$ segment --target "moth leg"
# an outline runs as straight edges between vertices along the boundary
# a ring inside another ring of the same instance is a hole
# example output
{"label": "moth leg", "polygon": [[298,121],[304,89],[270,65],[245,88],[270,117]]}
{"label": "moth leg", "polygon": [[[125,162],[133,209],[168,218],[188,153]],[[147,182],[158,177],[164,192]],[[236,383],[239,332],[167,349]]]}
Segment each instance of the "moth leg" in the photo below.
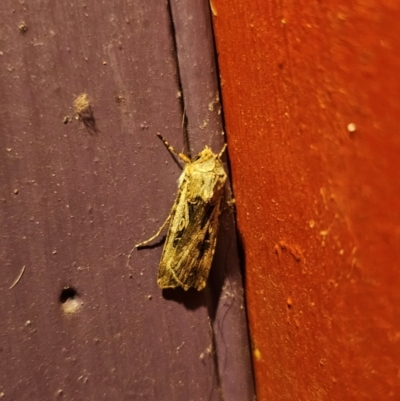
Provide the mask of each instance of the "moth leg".
{"label": "moth leg", "polygon": [[156,233],[156,234],[147,240],[135,245],[135,248],[143,247],[144,246],[151,242],[156,238],[157,238],[168,223],[171,218],[171,214],[170,214],[162,225]]}
{"label": "moth leg", "polygon": [[223,153],[225,152],[227,146],[226,142],[223,147],[219,153],[218,155],[218,159],[219,159],[221,158]]}
{"label": "moth leg", "polygon": [[160,133],[157,133],[157,135],[162,141],[170,153],[171,153],[176,156],[180,159],[185,163],[190,163],[191,161],[187,156],[182,153],[178,153],[166,140]]}

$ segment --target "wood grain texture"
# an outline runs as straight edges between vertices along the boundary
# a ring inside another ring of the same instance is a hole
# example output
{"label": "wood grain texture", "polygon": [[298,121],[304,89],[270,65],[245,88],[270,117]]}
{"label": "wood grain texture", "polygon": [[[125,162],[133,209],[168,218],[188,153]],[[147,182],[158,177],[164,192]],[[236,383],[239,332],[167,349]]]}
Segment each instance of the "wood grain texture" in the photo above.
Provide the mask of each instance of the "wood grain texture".
{"label": "wood grain texture", "polygon": [[377,2],[293,2],[212,0],[226,124],[239,226],[244,245],[247,295],[258,400],[367,400],[396,399],[400,391],[399,368],[400,299],[398,269],[400,254],[400,202],[398,117],[400,113],[399,44],[399,4],[391,1]]}
{"label": "wood grain texture", "polygon": [[[1,3],[0,133],[1,143],[0,176],[1,225],[0,272],[2,296],[0,300],[0,396],[13,400],[67,399],[72,400],[252,400],[254,392],[233,215],[227,208],[221,222],[221,233],[208,289],[202,292],[162,291],[156,285],[157,270],[162,248],[146,249],[128,256],[135,243],[156,231],[168,214],[173,201],[180,170],[156,136],[161,131],[178,150],[183,150],[182,120],[183,108],[187,111],[192,149],[197,152],[207,143],[216,151],[222,147],[223,140],[217,93],[210,20],[206,1],[191,2],[192,30],[198,32],[197,42],[180,43],[189,33],[178,24],[183,15],[166,1],[70,2],[33,1],[28,4],[6,0]],[[90,113],[78,120],[73,106],[74,100],[85,92],[90,102]],[[179,58],[192,51],[190,62],[185,65]],[[9,291],[24,265],[25,271],[18,283]],[[198,75],[187,69],[195,63]],[[186,80],[195,86],[188,89]]]}

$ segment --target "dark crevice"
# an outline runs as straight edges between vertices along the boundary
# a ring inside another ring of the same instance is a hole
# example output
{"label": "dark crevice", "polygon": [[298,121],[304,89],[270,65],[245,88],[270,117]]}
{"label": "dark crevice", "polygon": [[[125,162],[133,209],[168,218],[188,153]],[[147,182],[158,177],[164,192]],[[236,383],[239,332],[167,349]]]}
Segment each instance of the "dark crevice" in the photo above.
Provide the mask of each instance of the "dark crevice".
{"label": "dark crevice", "polygon": [[174,21],[172,9],[170,0],[168,0],[167,5],[170,21],[171,32],[171,36],[173,41],[173,51],[175,59],[176,68],[177,74],[177,84],[180,95],[180,102],[182,117],[182,125],[184,145],[185,154],[191,159],[190,141],[189,137],[188,128],[188,120],[186,112],[185,101],[184,97],[183,86],[181,78],[180,66],[179,62],[177,40],[176,35],[176,31]]}
{"label": "dark crevice", "polygon": [[[211,332],[212,350],[212,355],[214,363],[215,373],[215,377],[217,386],[220,390],[222,389],[221,382],[221,377],[220,373],[218,356],[217,347],[215,336],[215,332],[213,328],[211,328]],[[220,391],[221,399],[221,401],[224,401],[224,396],[222,391]]]}
{"label": "dark crevice", "polygon": [[[245,315],[248,338],[248,342],[250,354],[250,364],[252,372],[253,384],[254,392],[255,390],[255,376],[254,363],[252,355],[253,344],[251,340],[249,316],[247,311],[246,292],[246,286],[245,263],[246,265],[244,243],[241,234],[237,229],[237,224],[236,207],[234,207],[234,223],[237,236],[237,245],[240,268],[242,277],[243,295],[243,299],[245,310]],[[210,14],[210,21],[212,36],[214,55],[214,61],[216,69],[217,89],[218,87],[219,98],[221,109],[221,116],[220,114],[222,128],[227,138],[226,126],[225,122],[222,92],[218,55],[215,38],[212,13],[210,8],[209,12]],[[228,173],[229,187],[230,185],[232,199],[235,199],[231,171],[232,171],[229,156],[229,146],[225,154],[225,159],[224,161],[227,166],[229,174]]]}

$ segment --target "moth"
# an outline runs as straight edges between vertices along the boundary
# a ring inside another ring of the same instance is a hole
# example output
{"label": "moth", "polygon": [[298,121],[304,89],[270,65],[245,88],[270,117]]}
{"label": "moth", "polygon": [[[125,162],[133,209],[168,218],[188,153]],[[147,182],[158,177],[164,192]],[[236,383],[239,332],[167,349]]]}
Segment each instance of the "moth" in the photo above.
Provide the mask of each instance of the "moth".
{"label": "moth", "polygon": [[182,153],[176,152],[172,146],[158,133],[159,137],[171,153],[184,163],[183,170],[178,180],[178,190],[174,204],[166,220],[154,236],[134,246],[137,248],[145,246],[158,237],[169,222],[169,227],[160,263],[157,282],[160,288],[171,288],[182,287],[185,291],[194,286],[200,292],[206,285],[216,245],[224,188],[227,177],[221,158],[226,148],[226,143],[217,155],[207,146],[195,157],[191,159]]}

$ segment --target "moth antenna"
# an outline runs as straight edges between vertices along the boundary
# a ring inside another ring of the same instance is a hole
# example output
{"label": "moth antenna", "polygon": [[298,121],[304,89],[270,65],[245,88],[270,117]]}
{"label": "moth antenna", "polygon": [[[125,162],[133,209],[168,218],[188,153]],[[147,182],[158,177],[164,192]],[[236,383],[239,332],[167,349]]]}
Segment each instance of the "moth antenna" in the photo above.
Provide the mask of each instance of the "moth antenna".
{"label": "moth antenna", "polygon": [[169,152],[176,156],[184,162],[186,163],[190,163],[191,161],[186,155],[182,153],[178,153],[168,142],[160,133],[157,133],[157,135],[162,141],[166,147]]}
{"label": "moth antenna", "polygon": [[226,142],[223,147],[219,153],[218,155],[218,159],[220,159],[225,151],[227,146]]}

